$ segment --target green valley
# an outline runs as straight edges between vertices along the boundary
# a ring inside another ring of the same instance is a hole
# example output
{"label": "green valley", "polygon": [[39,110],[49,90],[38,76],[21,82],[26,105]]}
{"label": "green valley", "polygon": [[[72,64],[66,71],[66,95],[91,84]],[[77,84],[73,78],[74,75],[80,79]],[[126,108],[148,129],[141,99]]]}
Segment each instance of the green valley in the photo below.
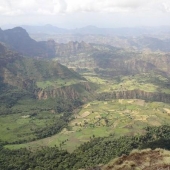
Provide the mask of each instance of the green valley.
{"label": "green valley", "polygon": [[[101,169],[109,166],[113,167],[112,161],[108,166],[109,161],[124,154],[128,155],[133,149],[144,149],[148,148],[155,149],[160,147],[169,150],[170,130],[169,124],[170,120],[170,54],[162,51],[142,51],[131,48],[123,48],[113,47],[112,45],[81,42],[58,43],[53,40],[38,42],[30,38],[26,31],[20,27],[15,29],[4,31],[0,30],[0,111],[0,169],[5,170],[39,170],[43,169],[52,170],[77,170],[81,168],[97,168]],[[20,39],[16,39],[17,35],[21,35]],[[138,150],[138,155],[142,153]],[[146,153],[150,155],[152,151]]]}

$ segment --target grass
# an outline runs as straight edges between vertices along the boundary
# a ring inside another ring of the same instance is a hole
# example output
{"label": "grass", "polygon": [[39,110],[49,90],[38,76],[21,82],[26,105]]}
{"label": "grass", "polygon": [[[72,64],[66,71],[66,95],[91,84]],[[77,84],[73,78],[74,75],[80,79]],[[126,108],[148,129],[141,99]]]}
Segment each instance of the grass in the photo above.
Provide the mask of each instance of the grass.
{"label": "grass", "polygon": [[55,81],[46,81],[36,82],[37,87],[44,89],[48,88],[49,87],[57,88],[65,86],[68,86],[79,83],[80,82],[82,81],[75,79],[58,79]]}
{"label": "grass", "polygon": [[89,81],[100,85],[100,87],[97,92],[99,93],[103,92],[120,91],[132,90],[137,89],[142,90],[148,92],[157,92],[170,94],[170,91],[167,85],[170,81],[170,80],[169,80],[161,75],[156,75],[153,73],[145,73],[141,74],[137,74],[133,76],[126,76],[110,78],[106,79],[102,78],[99,78],[97,75],[91,74],[83,76]]}
{"label": "grass", "polygon": [[[170,114],[168,113],[170,106],[166,104],[159,102],[146,102],[142,100],[133,99],[129,100],[122,99],[122,100],[98,101],[94,101],[84,105],[78,113],[74,115],[76,118],[69,123],[69,129],[63,129],[63,131],[51,137],[39,140],[22,145],[7,145],[8,148],[13,149],[21,147],[34,148],[38,148],[44,146],[53,146],[55,145],[64,149],[66,149],[71,152],[78,146],[86,141],[90,140],[90,138],[97,137],[107,136],[112,133],[116,138],[125,135],[132,135],[136,134],[143,133],[142,128],[148,125],[157,126],[168,123],[170,120]],[[85,112],[91,113],[85,116]]]}
{"label": "grass", "polygon": [[20,140],[30,140],[34,138],[35,138],[35,130],[49,125],[52,124],[54,119],[57,119],[57,116],[53,116],[55,115],[48,113],[50,112],[42,112],[37,116],[25,118],[24,119],[23,114],[18,114],[3,116],[0,117],[0,139],[6,141],[10,142],[14,142]]}
{"label": "grass", "polygon": [[52,124],[54,123],[54,120],[58,119],[59,115],[55,114],[53,114],[51,107],[54,103],[53,104],[53,100],[40,101],[34,100],[22,100],[17,103],[14,107],[12,107],[13,114],[5,115],[1,115],[0,118],[0,140],[11,142],[15,142],[21,140],[31,140],[36,137],[35,134],[35,130],[39,129]]}

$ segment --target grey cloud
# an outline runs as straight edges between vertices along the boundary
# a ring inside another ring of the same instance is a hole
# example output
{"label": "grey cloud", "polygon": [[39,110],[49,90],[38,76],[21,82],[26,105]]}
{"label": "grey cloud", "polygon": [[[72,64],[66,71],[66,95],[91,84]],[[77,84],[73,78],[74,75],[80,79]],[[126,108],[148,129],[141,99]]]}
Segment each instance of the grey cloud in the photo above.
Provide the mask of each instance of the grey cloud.
{"label": "grey cloud", "polygon": [[[0,15],[14,15],[31,14],[36,15],[36,12],[39,16],[40,14],[47,15],[55,15],[59,13],[65,13],[84,12],[130,12],[135,10],[142,11],[148,9],[150,9],[160,11],[170,12],[170,4],[169,0],[47,0],[0,0]],[[155,8],[155,6],[162,6],[162,9],[158,8]]]}

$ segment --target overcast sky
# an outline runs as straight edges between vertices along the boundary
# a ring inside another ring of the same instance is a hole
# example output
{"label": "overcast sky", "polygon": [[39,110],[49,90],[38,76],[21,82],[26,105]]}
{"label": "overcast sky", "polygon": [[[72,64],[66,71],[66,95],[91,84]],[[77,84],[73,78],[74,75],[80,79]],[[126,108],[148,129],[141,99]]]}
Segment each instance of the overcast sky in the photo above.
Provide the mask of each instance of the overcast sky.
{"label": "overcast sky", "polygon": [[60,27],[69,28],[84,27],[82,26],[92,25],[100,27],[124,27],[147,26],[151,26],[170,25],[170,0],[0,0],[0,28],[4,25],[38,25],[51,24]]}

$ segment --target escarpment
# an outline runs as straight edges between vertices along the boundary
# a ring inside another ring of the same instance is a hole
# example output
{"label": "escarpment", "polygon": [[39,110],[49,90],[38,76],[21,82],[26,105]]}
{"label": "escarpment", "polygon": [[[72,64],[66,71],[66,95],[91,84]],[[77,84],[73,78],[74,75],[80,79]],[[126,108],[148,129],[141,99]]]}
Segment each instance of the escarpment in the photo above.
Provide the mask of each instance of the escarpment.
{"label": "escarpment", "polygon": [[36,92],[36,95],[39,100],[51,98],[62,97],[67,98],[74,99],[78,98],[79,94],[78,93],[75,89],[70,86],[66,87],[63,87],[55,89],[48,90],[40,89]]}
{"label": "escarpment", "polygon": [[94,89],[93,88],[89,82],[81,82],[83,83],[79,83],[68,86],[59,87],[59,88],[43,89],[39,88],[36,91],[35,89],[35,94],[39,100],[43,100],[51,98],[56,98],[60,97],[68,99],[76,99],[80,98],[85,101],[89,98],[91,98],[92,97],[91,92],[94,93]]}
{"label": "escarpment", "polygon": [[151,101],[156,101],[161,102],[170,103],[170,94],[162,93],[151,92],[147,92],[142,90],[129,90],[125,91],[115,91],[108,93],[106,92],[98,94],[97,99],[99,100],[116,99],[141,99]]}

